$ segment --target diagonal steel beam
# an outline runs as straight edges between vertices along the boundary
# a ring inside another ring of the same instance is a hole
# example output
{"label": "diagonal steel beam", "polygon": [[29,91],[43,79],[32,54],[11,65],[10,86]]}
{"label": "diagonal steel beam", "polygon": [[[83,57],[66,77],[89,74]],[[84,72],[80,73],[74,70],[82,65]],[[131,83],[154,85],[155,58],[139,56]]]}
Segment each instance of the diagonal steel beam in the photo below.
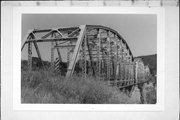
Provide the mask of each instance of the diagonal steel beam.
{"label": "diagonal steel beam", "polygon": [[51,35],[52,35],[52,33],[56,30],[52,30],[40,38],[44,39]]}
{"label": "diagonal steel beam", "polygon": [[62,33],[57,29],[56,32],[62,37],[64,37]]}
{"label": "diagonal steel beam", "polygon": [[72,75],[75,67],[76,62],[78,58],[78,55],[80,48],[81,47],[84,36],[86,25],[82,25],[81,27],[80,25],[81,32],[80,30],[80,34],[76,43],[76,48],[75,46],[73,57],[72,55],[72,60],[69,64],[68,69],[66,75],[66,77],[68,77]]}
{"label": "diagonal steel beam", "polygon": [[[44,66],[40,52],[39,48],[36,41],[32,42],[34,43],[34,46],[36,50],[38,56],[43,67],[44,67]],[[35,36],[33,32],[31,32],[31,35],[32,39],[35,39]]]}
{"label": "diagonal steel beam", "polygon": [[68,35],[68,37],[71,37],[79,31],[81,30],[79,28],[75,30]]}
{"label": "diagonal steel beam", "polygon": [[30,36],[30,32],[31,34],[32,30],[29,30],[26,34],[26,35],[23,40],[23,45],[22,43],[21,52],[26,44],[26,40],[27,42]]}

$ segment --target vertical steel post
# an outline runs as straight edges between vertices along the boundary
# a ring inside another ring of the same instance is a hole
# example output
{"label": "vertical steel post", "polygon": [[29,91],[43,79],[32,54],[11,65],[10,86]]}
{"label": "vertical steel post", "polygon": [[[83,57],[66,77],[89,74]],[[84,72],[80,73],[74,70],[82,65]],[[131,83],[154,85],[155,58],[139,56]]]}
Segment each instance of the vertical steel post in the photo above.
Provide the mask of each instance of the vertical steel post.
{"label": "vertical steel post", "polygon": [[118,79],[117,83],[118,81],[118,87],[120,85],[119,82],[120,84],[121,76],[121,45],[119,40],[118,42],[118,48],[119,46],[118,51]]}
{"label": "vertical steel post", "polygon": [[131,82],[130,71],[130,67],[129,56],[128,59],[128,80],[129,80],[128,84],[132,83]]}
{"label": "vertical steel post", "polygon": [[128,53],[129,51],[127,49],[127,74],[126,72],[127,76],[126,74],[127,78],[127,82],[128,80],[127,84],[129,84],[130,80],[129,82],[130,78],[129,80],[129,54]]}
{"label": "vertical steel post", "polygon": [[102,52],[101,56],[102,54],[101,60],[102,58],[101,65],[101,73],[103,77],[103,81],[105,78],[105,76],[106,72],[105,74],[106,69],[106,65],[105,67],[106,62],[105,49],[103,47],[103,43],[102,42],[104,42],[102,38],[101,44],[101,50],[102,50],[101,54]]}
{"label": "vertical steel post", "polygon": [[54,42],[51,42],[51,68],[53,72],[54,70]]}
{"label": "vertical steel post", "polygon": [[125,62],[124,57],[124,47],[122,42],[122,82],[124,86],[125,80],[125,63],[124,60]]}
{"label": "vertical steel post", "polygon": [[33,71],[32,70],[32,42],[29,41],[28,44],[28,60],[29,72]]}
{"label": "vertical steel post", "polygon": [[101,75],[101,42],[100,33],[100,29],[98,29],[98,37],[97,35],[98,39],[98,52],[97,50],[98,56],[98,78],[100,81]]}
{"label": "vertical steel post", "polygon": [[133,60],[131,64],[132,66],[132,82],[134,85],[134,65]]}
{"label": "vertical steel post", "polygon": [[70,51],[71,50],[67,49],[67,66],[69,66],[70,60]]}
{"label": "vertical steel post", "polygon": [[119,84],[120,82],[119,86],[121,86],[122,80],[122,43],[120,42],[122,42],[120,38],[119,44],[119,48],[120,46],[119,51],[119,55],[120,59],[119,64]]}
{"label": "vertical steel post", "polygon": [[124,82],[126,86],[127,82],[127,59],[126,56],[127,58],[126,53],[126,46],[124,49]]}
{"label": "vertical steel post", "polygon": [[131,84],[131,62],[129,60],[129,84]]}
{"label": "vertical steel post", "polygon": [[133,73],[132,69],[133,71],[132,66],[132,62],[131,60],[130,67],[130,74],[131,84],[133,84],[133,78],[132,75],[133,77]]}
{"label": "vertical steel post", "polygon": [[119,63],[118,56],[118,46],[117,37],[118,36],[114,35],[115,41],[115,53],[116,51],[115,58],[115,86],[117,86],[117,80],[119,71],[118,67],[119,69],[119,66],[118,61]]}
{"label": "vertical steel post", "polygon": [[84,40],[82,46],[82,55],[83,67],[82,65],[83,69],[83,76],[85,80],[86,78],[86,69],[87,71],[86,64],[86,44],[87,46],[86,39],[86,33],[85,31]]}
{"label": "vertical steel post", "polygon": [[136,60],[135,65],[135,82],[137,85],[138,81],[138,62]]}
{"label": "vertical steel post", "polygon": [[110,31],[107,31],[107,35],[108,47],[108,57],[107,68],[107,73],[108,71],[107,75],[108,83],[110,85],[111,71],[111,42],[110,35]]}
{"label": "vertical steel post", "polygon": [[[71,60],[70,59],[70,55],[73,50],[73,49],[68,47],[67,50],[67,67],[68,67]],[[68,44],[68,45],[72,45],[72,44],[71,40]],[[58,56],[59,56],[59,55],[58,54]]]}
{"label": "vertical steel post", "polygon": [[105,70],[106,66],[106,58],[104,53],[104,49],[102,52],[102,69],[103,81],[105,78],[105,74],[106,68]]}
{"label": "vertical steel post", "polygon": [[132,62],[132,74],[133,84],[135,84],[135,73],[134,66],[134,62]]}

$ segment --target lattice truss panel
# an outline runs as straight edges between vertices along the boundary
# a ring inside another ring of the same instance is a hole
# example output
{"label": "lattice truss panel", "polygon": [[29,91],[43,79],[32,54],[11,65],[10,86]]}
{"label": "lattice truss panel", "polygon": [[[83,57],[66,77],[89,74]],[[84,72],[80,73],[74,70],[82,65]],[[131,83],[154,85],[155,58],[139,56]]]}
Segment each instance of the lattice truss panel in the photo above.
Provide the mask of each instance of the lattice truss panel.
{"label": "lattice truss panel", "polygon": [[[23,50],[24,46],[28,43],[28,62],[29,70],[32,71],[32,45],[33,43],[40,61],[43,61],[37,43],[42,42],[51,42],[51,62],[52,70],[58,71],[60,75],[64,75],[68,77],[74,74],[78,74],[83,76],[85,78],[88,76],[92,76],[96,77],[101,80],[107,81],[110,85],[125,86],[131,85],[139,82],[137,80],[138,78],[141,82],[145,78],[144,75],[150,71],[147,65],[146,68],[146,72],[143,62],[139,60],[134,60],[133,56],[126,42],[119,34],[119,33],[112,29],[107,27],[96,25],[83,25],[76,27],[64,28],[50,29],[38,30],[36,29],[29,31],[26,37],[21,50]],[[62,54],[66,54],[66,58],[64,58],[66,63],[65,67],[62,66]],[[56,52],[57,53],[57,57],[53,54]],[[64,49],[64,53],[60,52]]]}

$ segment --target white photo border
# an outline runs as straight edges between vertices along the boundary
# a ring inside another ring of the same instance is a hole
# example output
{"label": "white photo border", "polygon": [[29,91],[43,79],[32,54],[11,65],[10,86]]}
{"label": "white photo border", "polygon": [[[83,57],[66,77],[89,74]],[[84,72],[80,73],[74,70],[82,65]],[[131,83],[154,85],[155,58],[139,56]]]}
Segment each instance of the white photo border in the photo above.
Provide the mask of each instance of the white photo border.
{"label": "white photo border", "polygon": [[[70,111],[163,111],[164,109],[164,99],[165,99],[164,95],[165,77],[164,79],[165,73],[165,68],[164,70],[165,62],[165,42],[164,25],[165,23],[164,8],[156,7],[158,8],[136,7],[14,7],[13,10],[13,110],[47,110]],[[21,63],[21,32],[22,14],[33,14],[31,13],[36,14],[156,14],[157,16],[157,103],[155,104],[25,104],[21,104],[21,67],[20,69]]]}

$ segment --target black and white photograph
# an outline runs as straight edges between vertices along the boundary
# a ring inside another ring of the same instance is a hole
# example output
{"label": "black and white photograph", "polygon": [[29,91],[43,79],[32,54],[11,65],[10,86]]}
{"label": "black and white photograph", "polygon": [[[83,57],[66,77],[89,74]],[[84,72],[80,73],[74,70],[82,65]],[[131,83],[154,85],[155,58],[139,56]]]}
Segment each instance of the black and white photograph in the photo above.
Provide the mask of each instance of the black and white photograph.
{"label": "black and white photograph", "polygon": [[179,2],[171,2],[167,0],[147,1],[105,1],[72,1],[33,1],[3,2],[1,10],[1,68],[1,112],[0,119],[5,120],[57,120],[61,119],[70,120],[112,120],[118,120],[122,119],[129,120],[175,120],[179,118],[179,35]]}
{"label": "black and white photograph", "polygon": [[21,103],[62,104],[156,104],[157,99],[156,95],[157,64],[157,14],[22,14],[21,67]]}

